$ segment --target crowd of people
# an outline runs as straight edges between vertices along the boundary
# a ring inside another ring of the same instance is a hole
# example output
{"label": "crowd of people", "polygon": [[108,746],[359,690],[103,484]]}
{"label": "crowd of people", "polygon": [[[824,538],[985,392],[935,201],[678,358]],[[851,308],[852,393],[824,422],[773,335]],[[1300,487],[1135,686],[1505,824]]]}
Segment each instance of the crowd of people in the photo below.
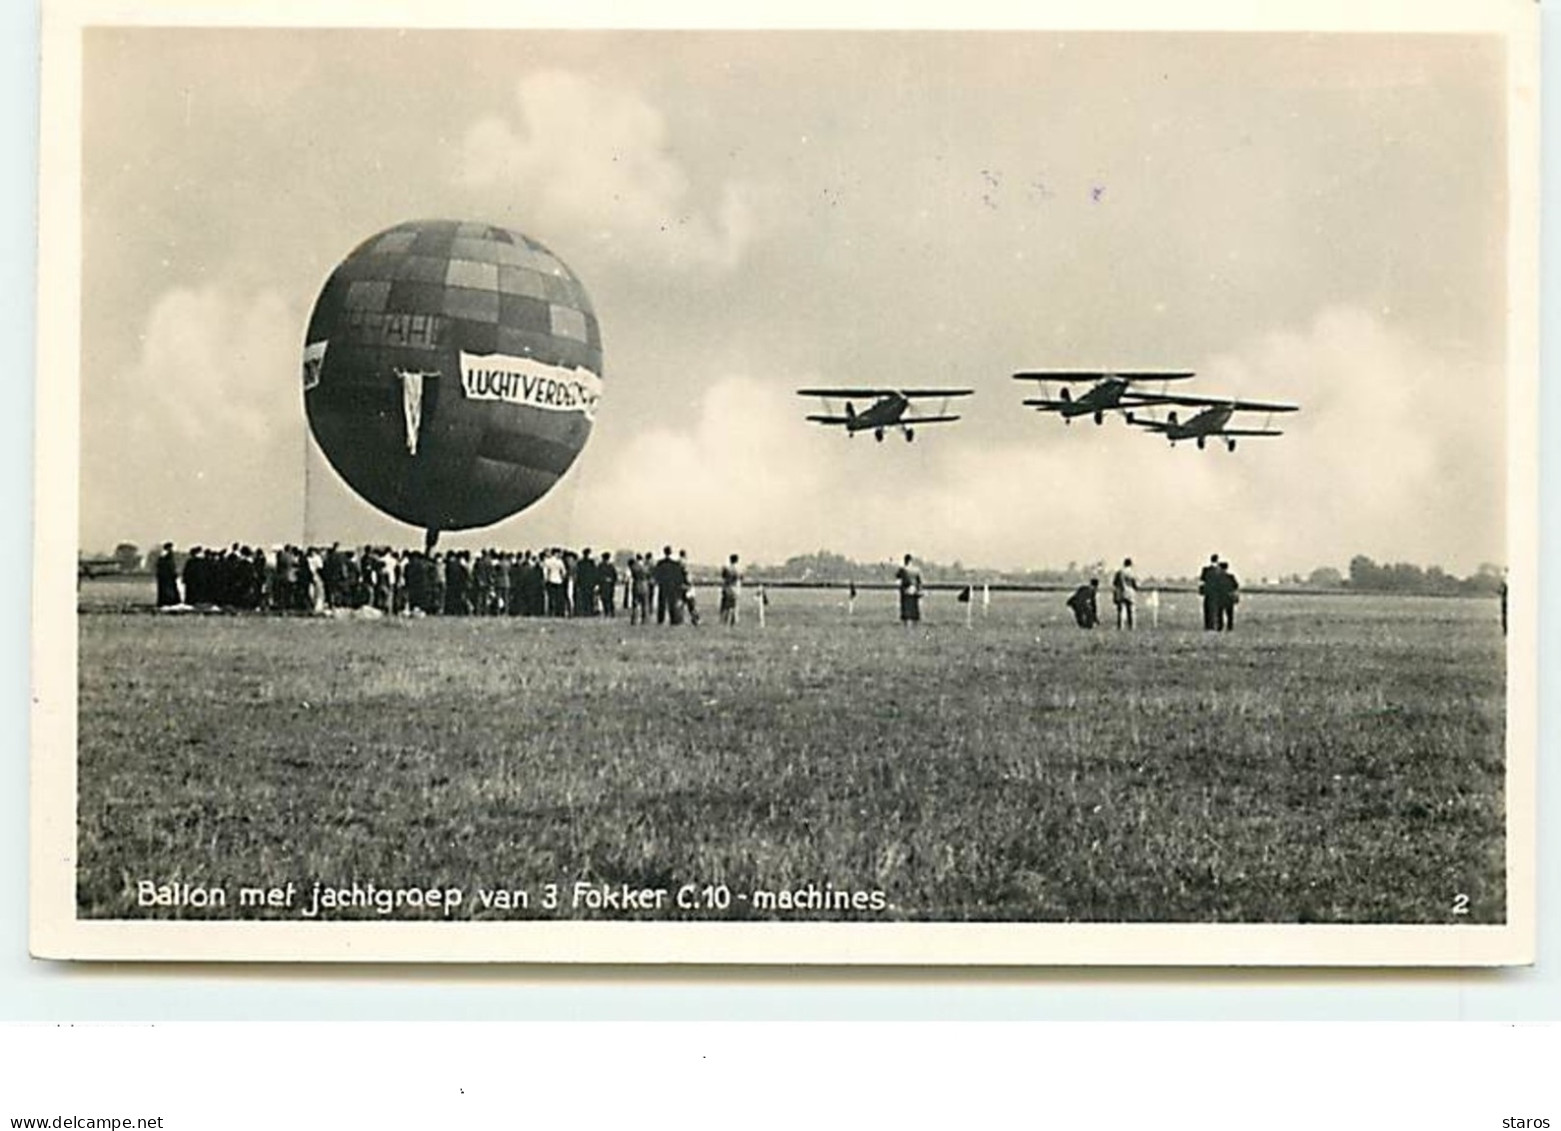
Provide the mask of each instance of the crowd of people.
{"label": "crowd of people", "polygon": [[[616,617],[623,608],[631,624],[700,625],[698,597],[686,550],[628,554],[621,567],[611,552],[554,547],[538,551],[480,550],[419,551],[377,546],[355,548],[282,546],[273,551],[237,544],[224,548],[193,547],[182,557],[166,542],[155,562],[158,607],[189,606],[304,613],[373,609],[384,615],[462,616]],[[1240,585],[1228,562],[1214,554],[1198,576],[1205,631],[1233,631]],[[906,554],[896,574],[901,623],[910,626],[920,622],[924,575],[911,554]],[[1140,586],[1129,557],[1112,577],[1110,590],[1118,629],[1134,629]],[[719,620],[730,627],[739,623],[743,578],[738,554],[731,554],[719,573]],[[1080,629],[1099,626],[1100,578],[1092,578],[1073,591],[1065,602]]]}
{"label": "crowd of people", "polygon": [[[373,609],[385,615],[463,616],[616,617],[623,607],[634,625],[649,623],[654,609],[656,624],[700,624],[696,590],[685,551],[631,554],[621,569],[611,552],[554,547],[538,551],[481,550],[421,551],[372,546],[358,548],[281,546],[273,551],[237,544],[225,548],[193,547],[180,559],[172,543],[164,543],[155,563],[158,607],[195,606],[278,612],[324,613],[335,610]],[[722,624],[737,625],[742,578],[738,555],[732,554],[720,574],[720,612]]]}
{"label": "crowd of people", "polygon": [[[1235,607],[1239,600],[1239,582],[1227,561],[1214,554],[1200,573],[1198,588],[1203,610],[1203,628],[1208,631],[1233,631],[1235,626]],[[1136,622],[1136,609],[1140,590],[1132,559],[1125,558],[1121,567],[1113,574],[1111,592],[1118,630],[1133,630]],[[1099,578],[1093,578],[1072,591],[1066,602],[1079,628],[1092,629],[1099,625]]]}

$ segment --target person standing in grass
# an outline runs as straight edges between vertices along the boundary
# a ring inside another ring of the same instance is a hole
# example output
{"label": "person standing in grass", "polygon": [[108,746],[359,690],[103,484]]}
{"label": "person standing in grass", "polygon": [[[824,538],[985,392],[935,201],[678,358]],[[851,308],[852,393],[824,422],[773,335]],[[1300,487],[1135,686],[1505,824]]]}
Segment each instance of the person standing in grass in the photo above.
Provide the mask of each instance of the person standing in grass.
{"label": "person standing in grass", "polygon": [[677,562],[670,546],[665,546],[662,558],[653,566],[652,577],[656,592],[656,613],[658,625],[666,624],[681,625],[683,617],[683,595],[686,578],[682,576]]}
{"label": "person standing in grass", "polygon": [[1202,598],[1204,629],[1208,631],[1217,631],[1220,627],[1220,590],[1222,583],[1220,576],[1218,554],[1212,554],[1208,565],[1200,571],[1198,592]]}
{"label": "person standing in grass", "polygon": [[181,603],[179,589],[178,570],[172,542],[165,542],[157,559],[155,568],[157,584],[157,607],[175,607]]}
{"label": "person standing in grass", "polygon": [[734,627],[738,626],[742,575],[739,569],[739,555],[733,552],[721,572],[721,590],[719,610],[719,620],[724,625]]}
{"label": "person standing in grass", "polygon": [[597,614],[596,602],[597,596],[597,573],[595,556],[590,546],[583,549],[576,563],[573,580],[573,603],[574,615],[578,617],[591,617]]}
{"label": "person standing in grass", "polygon": [[902,565],[896,572],[899,594],[900,617],[901,623],[907,627],[921,620],[920,607],[923,585],[923,576],[912,555],[908,553],[904,556]]}
{"label": "person standing in grass", "polygon": [[616,593],[618,585],[618,570],[609,551],[602,551],[596,574],[597,592],[601,615],[607,618],[614,618],[616,614]]}
{"label": "person standing in grass", "polygon": [[1239,599],[1238,593],[1239,585],[1238,579],[1230,569],[1228,561],[1220,560],[1218,570],[1218,591],[1219,601],[1218,628],[1222,631],[1233,631],[1235,607]]}
{"label": "person standing in grass", "polygon": [[566,602],[567,580],[567,571],[564,559],[556,548],[548,548],[541,561],[541,565],[546,599],[546,614],[551,617],[562,617],[567,615]]}
{"label": "person standing in grass", "polygon": [[1116,612],[1116,626],[1118,630],[1134,628],[1134,604],[1138,590],[1138,583],[1133,572],[1133,563],[1131,558],[1125,558],[1122,567],[1115,573],[1112,581],[1113,599]]}
{"label": "person standing in grass", "polygon": [[648,622],[650,609],[651,581],[650,564],[645,555],[636,553],[629,562],[630,590],[630,625],[642,625]]}
{"label": "person standing in grass", "polygon": [[697,607],[697,593],[690,574],[687,551],[684,549],[679,551],[677,564],[682,606],[691,625],[696,627],[701,623]]}

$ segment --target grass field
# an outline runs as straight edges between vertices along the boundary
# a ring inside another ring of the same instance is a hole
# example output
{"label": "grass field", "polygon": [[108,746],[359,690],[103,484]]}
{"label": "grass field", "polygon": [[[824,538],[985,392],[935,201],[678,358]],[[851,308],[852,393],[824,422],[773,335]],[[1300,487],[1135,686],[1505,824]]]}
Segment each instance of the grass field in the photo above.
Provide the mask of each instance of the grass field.
{"label": "grass field", "polygon": [[[1247,595],[1235,634],[1203,634],[1190,596],[1169,599],[1158,630],[1078,632],[1056,594],[1002,594],[969,630],[951,593],[931,595],[922,631],[897,626],[892,593],[864,594],[847,622],[838,592],[774,591],[763,631],[746,601],[741,628],[630,629],[626,621],[343,620],[225,616],[165,617],[117,610],[149,599],[149,582],[87,583],[80,627],[79,912],[84,917],[298,916],[298,909],[138,906],[139,882],[237,886],[365,884],[463,889],[462,919],[617,914],[569,906],[574,881],[735,892],[730,906],[626,913],[653,916],[1049,921],[1487,923],[1504,921],[1504,647],[1493,601]],[[748,893],[809,886],[882,891],[886,909],[802,914],[756,909]],[[477,888],[527,891],[525,911],[481,908]],[[548,883],[563,891],[558,910],[541,906]],[[330,916],[376,918],[375,908],[347,908]]]}

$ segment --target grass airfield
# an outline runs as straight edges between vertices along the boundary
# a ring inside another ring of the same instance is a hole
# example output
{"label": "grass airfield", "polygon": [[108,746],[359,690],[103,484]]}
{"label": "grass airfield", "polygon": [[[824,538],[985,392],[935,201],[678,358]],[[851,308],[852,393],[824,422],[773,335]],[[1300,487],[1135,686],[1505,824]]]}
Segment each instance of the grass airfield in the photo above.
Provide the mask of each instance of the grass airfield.
{"label": "grass airfield", "polygon": [[[85,918],[298,917],[296,908],[141,905],[141,881],[218,888],[367,884],[465,890],[459,919],[746,918],[965,921],[1492,923],[1504,921],[1504,645],[1493,600],[1243,594],[1235,634],[1204,634],[1195,596],[1167,594],[1158,629],[1077,631],[1058,593],[998,594],[970,628],[952,592],[928,595],[921,630],[899,627],[892,592],[863,592],[848,620],[842,593],[773,589],[763,630],[748,598],[739,629],[721,628],[708,601],[702,628],[631,628],[627,620],[389,619],[151,615],[149,582],[100,581],[82,587],[80,626],[78,913]],[[699,891],[698,906],[655,911],[570,906],[574,883]],[[883,910],[784,912],[756,907],[750,893],[811,887],[883,892]],[[528,892],[527,907],[480,906],[477,889]],[[342,908],[331,919],[381,919],[376,908]],[[445,918],[449,909],[402,907],[393,916]],[[563,893],[558,908],[543,906],[547,884]],[[720,907],[704,889],[740,896]]]}

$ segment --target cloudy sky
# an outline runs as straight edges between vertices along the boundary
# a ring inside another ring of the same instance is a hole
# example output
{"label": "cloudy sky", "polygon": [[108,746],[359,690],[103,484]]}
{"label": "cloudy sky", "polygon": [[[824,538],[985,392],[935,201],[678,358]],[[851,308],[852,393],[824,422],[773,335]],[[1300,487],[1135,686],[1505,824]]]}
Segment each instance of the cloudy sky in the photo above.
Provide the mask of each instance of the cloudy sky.
{"label": "cloudy sky", "polygon": [[[1504,559],[1505,115],[1501,42],[1481,37],[1074,33],[597,33],[98,29],[85,39],[81,545],[330,539],[415,542],[420,534],[379,516],[344,485],[308,441],[298,374],[306,318],[328,273],[362,239],[407,218],[476,219],[521,230],[551,246],[586,283],[604,328],[606,387],[593,438],[563,483],[531,511],[453,544],[683,545],[705,562],[734,551],[763,562],[823,547],[873,561],[905,553],[1005,568],[1136,557],[1145,573],[1187,573],[1216,548],[1252,577],[1346,563],[1354,553],[1468,570]],[[1281,439],[1247,441],[1237,453],[1169,446],[1118,421],[1068,426],[1022,408],[1016,368],[1195,368],[1188,390],[1300,402]],[[953,385],[975,387],[963,422],[876,444],[806,424],[802,384]]]}

